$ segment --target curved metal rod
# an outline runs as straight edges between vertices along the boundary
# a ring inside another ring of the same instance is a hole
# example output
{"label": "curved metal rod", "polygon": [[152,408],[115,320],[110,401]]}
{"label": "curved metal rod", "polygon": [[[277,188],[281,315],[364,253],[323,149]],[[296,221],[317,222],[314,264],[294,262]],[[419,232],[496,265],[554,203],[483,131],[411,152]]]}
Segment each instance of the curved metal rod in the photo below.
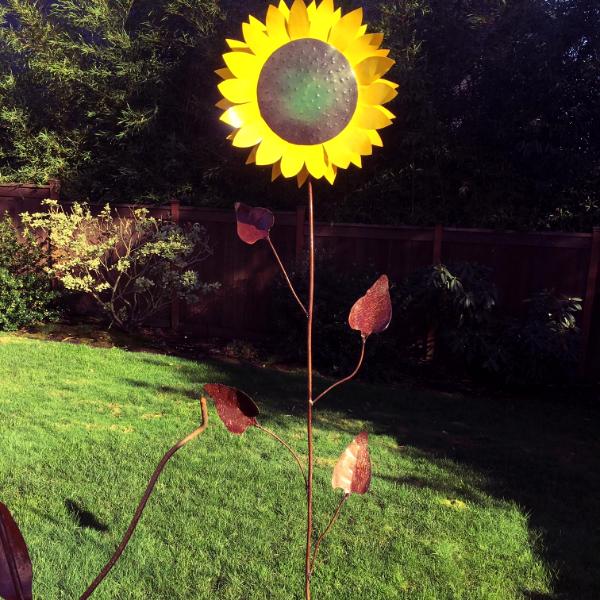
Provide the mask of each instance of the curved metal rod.
{"label": "curved metal rod", "polygon": [[305,481],[305,485],[307,484],[307,480],[305,470],[303,465],[297,452],[280,437],[275,433],[256,422],[255,427],[272,437],[283,446],[288,450],[293,457],[297,464]]}
{"label": "curved metal rod", "polygon": [[300,299],[295,289],[279,255],[270,237],[266,237],[268,242],[276,260],[293,295],[296,301],[307,318],[308,318],[308,312],[305,306]]}
{"label": "curved metal rod", "polygon": [[85,600],[90,597],[95,590],[107,575],[119,559],[125,549],[133,534],[141,517],[147,502],[151,495],[159,477],[168,462],[177,451],[205,431],[208,425],[208,415],[206,399],[203,396],[200,400],[202,415],[202,422],[200,427],[174,445],[164,456],[155,470],[149,482],[132,520],[121,542],[111,558],[96,578],[90,585],[80,598],[80,600]]}
{"label": "curved metal rod", "polygon": [[312,574],[314,570],[315,565],[321,543],[325,537],[331,529],[335,523],[339,515],[344,504],[351,494],[346,493],[342,498],[331,520],[326,528],[319,537],[316,543],[310,569]]}
{"label": "curved metal rod", "polygon": [[358,363],[354,371],[348,376],[331,385],[314,399],[312,403],[314,405],[322,398],[334,389],[339,386],[350,381],[357,375],[361,368],[364,360],[365,355],[366,341],[367,337],[363,337],[361,351]]}

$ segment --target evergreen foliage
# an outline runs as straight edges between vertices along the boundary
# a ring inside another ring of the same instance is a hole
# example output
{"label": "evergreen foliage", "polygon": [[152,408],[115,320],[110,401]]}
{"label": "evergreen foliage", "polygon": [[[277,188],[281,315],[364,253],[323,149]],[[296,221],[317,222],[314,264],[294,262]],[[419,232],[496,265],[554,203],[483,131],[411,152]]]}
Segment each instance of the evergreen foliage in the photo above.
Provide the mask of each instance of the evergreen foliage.
{"label": "evergreen foliage", "polygon": [[[384,133],[386,147],[365,163],[365,169],[344,174],[333,190],[324,185],[319,191],[319,218],[342,220],[526,228],[586,229],[600,221],[600,6],[596,0],[468,0],[458,3],[445,0],[341,1],[345,10],[363,4],[370,22],[384,30],[397,65],[391,77],[402,85],[392,110],[400,116],[396,125]],[[232,150],[224,139],[228,129],[218,122],[215,68],[219,67],[225,37],[241,37],[240,23],[250,14],[264,15],[267,1],[201,0],[45,0],[5,0],[0,7],[0,180],[45,181],[51,176],[63,179],[66,197],[94,201],[167,201],[172,194],[189,203],[229,207],[242,193],[249,203],[292,208],[299,200],[288,182],[271,185],[268,173],[245,167],[243,153]]]}

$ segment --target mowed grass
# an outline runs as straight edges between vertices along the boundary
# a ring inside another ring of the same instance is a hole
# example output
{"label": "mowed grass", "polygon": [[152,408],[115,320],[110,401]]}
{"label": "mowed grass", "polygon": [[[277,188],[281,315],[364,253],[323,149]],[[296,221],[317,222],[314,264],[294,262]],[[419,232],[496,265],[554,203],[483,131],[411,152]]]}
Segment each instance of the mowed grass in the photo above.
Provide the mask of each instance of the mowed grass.
{"label": "mowed grass", "polygon": [[[577,521],[587,517],[578,491],[579,505],[555,508],[560,514],[536,522],[521,493],[546,494],[535,473],[520,473],[518,493],[511,494],[509,464],[492,462],[488,473],[472,456],[487,456],[477,444],[486,444],[490,457],[507,456],[492,432],[502,425],[501,404],[484,411],[480,401],[404,387],[391,388],[353,384],[320,404],[316,424],[316,521],[323,528],[340,497],[330,486],[332,468],[343,449],[362,428],[369,430],[373,472],[372,490],[364,497],[351,497],[331,535],[325,540],[314,580],[315,600],[394,599],[435,599],[598,598],[597,552],[573,544],[568,552],[581,552],[581,569],[554,547],[553,532],[568,518],[590,537],[598,524]],[[40,599],[78,598],[105,563],[123,535],[149,477],[165,450],[196,427],[200,416],[198,397],[203,383],[216,381],[238,386],[254,396],[261,407],[263,422],[305,454],[303,375],[217,363],[203,364],[167,356],[28,339],[15,335],[0,335],[0,500],[9,506],[27,541],[34,565],[34,597]],[[101,599],[300,599],[302,589],[305,501],[302,480],[290,456],[257,429],[238,437],[228,434],[211,405],[209,430],[178,453],[167,467],[124,556],[93,597]],[[554,506],[553,499],[543,498],[541,512]]]}

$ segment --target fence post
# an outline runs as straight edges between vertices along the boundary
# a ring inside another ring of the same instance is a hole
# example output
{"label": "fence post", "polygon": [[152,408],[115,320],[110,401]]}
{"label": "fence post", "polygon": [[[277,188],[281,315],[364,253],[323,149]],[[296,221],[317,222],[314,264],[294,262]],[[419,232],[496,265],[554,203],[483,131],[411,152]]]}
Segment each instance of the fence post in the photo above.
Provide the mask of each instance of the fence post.
{"label": "fence post", "polygon": [[[181,302],[177,293],[173,290],[171,304],[171,313],[170,317],[171,323],[171,329],[173,333],[179,332],[181,316]],[[180,223],[180,203],[178,199],[172,198],[170,202],[170,220],[178,226]]]}
{"label": "fence post", "polygon": [[590,260],[585,294],[583,307],[582,324],[582,340],[583,346],[581,360],[581,375],[585,377],[589,374],[590,368],[592,344],[591,335],[596,303],[596,296],[600,281],[600,227],[594,227],[591,241]]}
{"label": "fence post", "polygon": [[[434,229],[433,236],[433,245],[432,260],[433,266],[439,266],[442,261],[442,245],[444,232],[443,225],[437,224]],[[432,362],[435,356],[436,344],[436,332],[434,327],[432,326],[428,332],[426,340],[426,362]]]}
{"label": "fence post", "polygon": [[61,183],[59,179],[54,178],[48,180],[49,191],[50,195],[49,198],[53,200],[60,200]]}
{"label": "fence post", "polygon": [[303,256],[303,252],[305,244],[305,223],[306,207],[301,205],[296,208],[296,234],[295,257],[297,267],[301,263]]}

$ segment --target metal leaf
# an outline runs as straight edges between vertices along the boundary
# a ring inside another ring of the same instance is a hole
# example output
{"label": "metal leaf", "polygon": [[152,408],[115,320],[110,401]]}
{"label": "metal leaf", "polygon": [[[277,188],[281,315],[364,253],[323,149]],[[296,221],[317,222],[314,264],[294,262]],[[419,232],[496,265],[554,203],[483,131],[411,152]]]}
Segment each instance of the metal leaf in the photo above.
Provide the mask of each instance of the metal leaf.
{"label": "metal leaf", "polygon": [[259,413],[259,409],[251,398],[243,392],[237,389],[221,384],[206,384],[204,387],[205,392],[213,398],[219,416],[229,431],[237,435],[244,433],[248,427],[256,425],[256,418]]}
{"label": "metal leaf", "polygon": [[0,502],[0,597],[6,600],[32,600],[32,566],[25,541],[18,527],[6,506]]}
{"label": "metal leaf", "polygon": [[253,207],[237,202],[235,206],[237,225],[237,232],[242,241],[250,245],[255,244],[257,241],[268,238],[270,229],[274,226],[274,215],[270,210],[259,207]]}
{"label": "metal leaf", "polygon": [[365,494],[369,489],[371,478],[371,464],[368,446],[368,433],[363,431],[357,436],[340,457],[334,469],[332,479],[332,485],[334,489],[339,488],[343,489],[346,494]]}
{"label": "metal leaf", "polygon": [[352,308],[349,317],[349,324],[352,329],[360,331],[365,338],[374,333],[380,333],[387,329],[391,321],[392,315],[392,306],[389,291],[389,281],[387,275],[382,275],[373,285],[362,298],[359,299]]}

